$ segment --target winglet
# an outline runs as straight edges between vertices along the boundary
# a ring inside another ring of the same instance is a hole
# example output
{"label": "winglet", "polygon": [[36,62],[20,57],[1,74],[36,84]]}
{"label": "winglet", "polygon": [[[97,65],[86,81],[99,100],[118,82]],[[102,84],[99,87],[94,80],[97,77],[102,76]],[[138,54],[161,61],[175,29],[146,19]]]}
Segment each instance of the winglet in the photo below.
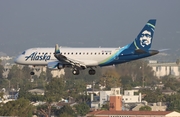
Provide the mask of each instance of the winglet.
{"label": "winglet", "polygon": [[56,44],[55,47],[55,52],[53,53],[58,54],[60,53],[60,52],[58,44]]}

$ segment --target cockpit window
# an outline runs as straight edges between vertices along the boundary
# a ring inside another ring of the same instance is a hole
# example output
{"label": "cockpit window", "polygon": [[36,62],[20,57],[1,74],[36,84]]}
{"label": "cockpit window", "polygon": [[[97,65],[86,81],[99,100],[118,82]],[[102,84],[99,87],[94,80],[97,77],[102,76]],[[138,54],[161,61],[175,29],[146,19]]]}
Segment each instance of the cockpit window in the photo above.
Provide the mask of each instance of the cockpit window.
{"label": "cockpit window", "polygon": [[25,53],[25,51],[21,53],[24,55]]}

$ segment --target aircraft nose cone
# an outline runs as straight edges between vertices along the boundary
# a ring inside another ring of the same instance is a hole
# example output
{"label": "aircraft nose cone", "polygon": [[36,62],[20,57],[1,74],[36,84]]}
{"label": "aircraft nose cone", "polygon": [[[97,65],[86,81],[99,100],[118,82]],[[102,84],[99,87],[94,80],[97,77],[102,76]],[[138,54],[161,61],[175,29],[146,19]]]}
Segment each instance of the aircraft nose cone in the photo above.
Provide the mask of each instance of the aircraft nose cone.
{"label": "aircraft nose cone", "polygon": [[14,61],[14,63],[18,63],[18,58],[15,58]]}
{"label": "aircraft nose cone", "polygon": [[20,57],[18,57],[14,59],[14,62],[18,64],[20,63]]}

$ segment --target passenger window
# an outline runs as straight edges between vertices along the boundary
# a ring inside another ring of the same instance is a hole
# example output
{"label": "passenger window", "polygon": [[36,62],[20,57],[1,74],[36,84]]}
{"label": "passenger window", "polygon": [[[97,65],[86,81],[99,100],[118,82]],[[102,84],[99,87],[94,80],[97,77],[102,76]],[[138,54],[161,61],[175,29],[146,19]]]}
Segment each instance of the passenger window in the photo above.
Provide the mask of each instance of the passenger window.
{"label": "passenger window", "polygon": [[87,54],[88,56],[88,53]]}
{"label": "passenger window", "polygon": [[81,55],[81,53],[78,54]]}
{"label": "passenger window", "polygon": [[72,55],[74,54],[72,53],[71,53]]}

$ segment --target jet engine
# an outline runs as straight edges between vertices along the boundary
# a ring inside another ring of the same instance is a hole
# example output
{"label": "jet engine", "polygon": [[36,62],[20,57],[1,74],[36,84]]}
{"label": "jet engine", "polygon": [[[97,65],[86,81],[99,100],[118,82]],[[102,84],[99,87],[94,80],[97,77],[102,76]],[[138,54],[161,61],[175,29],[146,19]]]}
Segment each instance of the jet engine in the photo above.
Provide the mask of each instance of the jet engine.
{"label": "jet engine", "polygon": [[53,62],[49,62],[47,66],[49,69],[61,69],[65,67],[62,63],[60,63],[57,61]]}

